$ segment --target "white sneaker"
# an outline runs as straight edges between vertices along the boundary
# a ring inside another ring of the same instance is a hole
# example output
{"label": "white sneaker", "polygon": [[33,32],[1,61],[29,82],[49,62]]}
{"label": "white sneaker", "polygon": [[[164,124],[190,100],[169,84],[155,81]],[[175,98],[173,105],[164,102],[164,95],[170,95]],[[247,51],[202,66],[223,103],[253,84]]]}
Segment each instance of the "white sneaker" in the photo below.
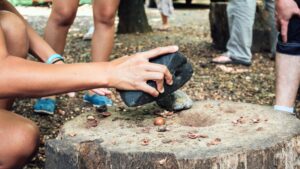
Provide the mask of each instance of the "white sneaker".
{"label": "white sneaker", "polygon": [[93,26],[91,27],[90,27],[87,33],[83,36],[83,40],[91,40],[93,36],[94,30],[94,26]]}

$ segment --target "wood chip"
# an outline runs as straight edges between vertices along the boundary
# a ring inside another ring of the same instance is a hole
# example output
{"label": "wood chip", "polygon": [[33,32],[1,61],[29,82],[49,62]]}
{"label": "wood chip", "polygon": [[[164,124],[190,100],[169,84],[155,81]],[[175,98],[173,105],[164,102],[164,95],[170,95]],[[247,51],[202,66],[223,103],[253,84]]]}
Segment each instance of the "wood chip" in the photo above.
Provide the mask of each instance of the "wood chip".
{"label": "wood chip", "polygon": [[164,165],[166,163],[167,159],[168,158],[165,158],[160,160],[157,162],[161,165]]}
{"label": "wood chip", "polygon": [[88,117],[87,115],[87,120],[95,120],[95,117],[91,115],[89,115]]}
{"label": "wood chip", "polygon": [[77,135],[77,133],[73,132],[71,133],[69,133],[68,136],[73,137]]}
{"label": "wood chip", "polygon": [[254,118],[256,119],[252,119],[250,120],[254,123],[259,123],[260,121],[260,119],[258,118]]}
{"label": "wood chip", "polygon": [[207,142],[207,146],[217,145],[221,143],[221,139],[220,138],[216,138],[213,140],[208,143]]}

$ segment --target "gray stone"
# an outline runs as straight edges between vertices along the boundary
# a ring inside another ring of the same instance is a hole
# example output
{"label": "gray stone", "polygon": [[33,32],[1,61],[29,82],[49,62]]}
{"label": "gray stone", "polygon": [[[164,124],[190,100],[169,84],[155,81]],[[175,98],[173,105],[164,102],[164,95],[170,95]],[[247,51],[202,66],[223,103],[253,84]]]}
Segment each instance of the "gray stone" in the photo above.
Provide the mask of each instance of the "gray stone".
{"label": "gray stone", "polygon": [[[122,99],[125,103],[127,106],[132,107],[141,105],[152,102],[158,99],[165,97],[169,95],[181,87],[192,77],[193,71],[192,66],[182,54],[178,52],[169,54],[150,60],[150,62],[155,63],[166,65],[167,67],[170,71],[173,76],[173,84],[168,86],[165,82],[164,86],[165,92],[160,94],[158,97],[154,97],[144,92],[140,91],[120,91],[120,94]],[[151,86],[156,88],[156,83],[153,81],[148,81],[147,83]]]}
{"label": "gray stone", "polygon": [[[195,102],[192,109],[187,110],[166,119],[169,130],[163,133],[156,132],[157,126],[152,125],[155,117],[151,111],[156,111],[153,107],[135,108],[122,112],[115,112],[111,110],[112,116],[100,119],[97,127],[87,129],[85,126],[87,116],[92,114],[82,114],[67,123],[63,126],[58,139],[46,141],[46,169],[164,169],[168,168],[175,169],[213,169],[217,168],[226,169],[295,169],[300,167],[300,125],[299,121],[296,117],[286,113],[274,111],[271,106],[263,106],[243,103],[239,103],[216,101],[205,101],[203,102]],[[132,118],[140,115],[142,111],[146,112],[142,121],[136,121],[136,118]],[[127,120],[121,120],[111,121],[116,117]],[[143,127],[139,127],[142,122]],[[149,144],[144,144],[146,140]],[[96,118],[97,113],[93,114]]]}
{"label": "gray stone", "polygon": [[178,90],[168,96],[162,98],[156,101],[156,103],[162,108],[171,111],[179,111],[191,108],[193,104],[193,102],[188,95],[184,92],[180,90]]}

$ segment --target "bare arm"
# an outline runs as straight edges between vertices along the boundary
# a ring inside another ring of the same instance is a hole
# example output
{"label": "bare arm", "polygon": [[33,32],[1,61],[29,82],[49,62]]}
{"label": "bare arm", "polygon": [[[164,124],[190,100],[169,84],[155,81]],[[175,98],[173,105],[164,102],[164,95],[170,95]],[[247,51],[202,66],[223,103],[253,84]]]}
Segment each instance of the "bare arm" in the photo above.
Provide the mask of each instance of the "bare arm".
{"label": "bare arm", "polygon": [[44,62],[48,59],[49,56],[56,53],[45,40],[38,35],[34,30],[27,22],[20,13],[16,10],[14,6],[10,4],[7,0],[0,0],[0,10],[6,10],[11,12],[15,14],[21,18],[27,25],[28,39],[29,37],[30,53],[32,54],[39,59]]}
{"label": "bare arm", "polygon": [[[179,49],[175,46],[159,48],[146,52],[136,54],[132,56],[128,56],[117,59],[111,62],[103,63],[94,63],[51,65],[29,61],[13,56],[9,56],[7,51],[3,32],[0,26],[0,98],[19,97],[37,97],[56,94],[73,91],[104,87],[114,87],[119,89],[136,90],[142,90],[154,96],[158,95],[159,91],[163,91],[162,85],[165,79],[168,84],[172,84],[172,76],[165,66],[149,63],[149,59],[163,54],[175,52]],[[158,85],[158,91],[145,83],[149,80],[156,80]]]}

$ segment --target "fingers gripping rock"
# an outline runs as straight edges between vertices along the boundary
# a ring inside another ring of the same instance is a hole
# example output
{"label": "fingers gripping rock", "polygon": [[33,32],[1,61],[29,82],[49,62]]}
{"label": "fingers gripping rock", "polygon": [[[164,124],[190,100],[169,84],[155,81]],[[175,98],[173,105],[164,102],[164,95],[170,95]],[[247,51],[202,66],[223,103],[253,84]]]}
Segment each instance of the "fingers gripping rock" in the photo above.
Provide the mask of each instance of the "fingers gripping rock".
{"label": "fingers gripping rock", "polygon": [[[174,92],[184,85],[192,77],[193,71],[192,65],[188,62],[185,56],[178,52],[177,52],[169,54],[163,55],[154,59],[151,59],[150,62],[164,65],[168,68],[171,73],[173,77],[173,84],[171,85],[164,83],[164,92],[160,94],[159,95],[158,97],[154,97],[144,92],[140,91],[129,91],[121,90],[119,91],[122,99],[125,103],[127,106],[132,107],[141,105],[152,102],[170,95],[170,94]],[[155,88],[156,88],[156,83],[153,81],[148,81],[147,84]]]}

